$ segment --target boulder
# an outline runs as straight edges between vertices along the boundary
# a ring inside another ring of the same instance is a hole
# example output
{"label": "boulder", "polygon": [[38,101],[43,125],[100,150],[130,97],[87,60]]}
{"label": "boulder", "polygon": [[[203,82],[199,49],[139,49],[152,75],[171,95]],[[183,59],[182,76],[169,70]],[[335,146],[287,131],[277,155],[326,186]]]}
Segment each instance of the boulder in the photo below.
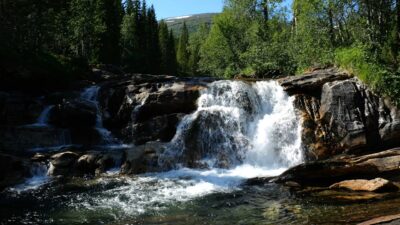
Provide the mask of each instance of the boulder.
{"label": "boulder", "polygon": [[159,155],[163,152],[165,147],[165,143],[157,142],[149,142],[144,145],[136,146],[131,149],[125,151],[125,155],[123,164],[121,168],[121,173],[130,175],[135,174],[139,174],[149,172],[159,172],[164,169],[159,165],[158,161]]}
{"label": "boulder", "polygon": [[63,175],[65,176],[74,175],[76,162],[79,157],[79,154],[72,152],[67,151],[69,152],[65,152],[54,154],[56,155],[51,156],[49,172],[49,175],[54,176]]}
{"label": "boulder", "polygon": [[397,191],[398,187],[396,186],[391,182],[385,179],[379,178],[375,178],[377,179],[370,180],[360,179],[354,180],[350,180],[342,181],[338,183],[336,183],[330,186],[331,189],[347,189],[353,191],[358,191],[377,192]]}
{"label": "boulder", "polygon": [[97,111],[97,106],[92,102],[86,100],[80,99],[68,101],[56,106],[52,111],[51,115],[50,113],[49,123],[59,127],[67,128],[84,127],[93,127],[96,125]]}
{"label": "boulder", "polygon": [[372,179],[378,176],[385,177],[398,173],[400,170],[400,149],[394,149],[358,157],[339,157],[326,160],[322,160],[305,163],[294,167],[288,170],[278,177],[275,181],[282,183],[289,181],[293,181],[300,184],[323,185],[330,185],[337,182],[350,179]]}

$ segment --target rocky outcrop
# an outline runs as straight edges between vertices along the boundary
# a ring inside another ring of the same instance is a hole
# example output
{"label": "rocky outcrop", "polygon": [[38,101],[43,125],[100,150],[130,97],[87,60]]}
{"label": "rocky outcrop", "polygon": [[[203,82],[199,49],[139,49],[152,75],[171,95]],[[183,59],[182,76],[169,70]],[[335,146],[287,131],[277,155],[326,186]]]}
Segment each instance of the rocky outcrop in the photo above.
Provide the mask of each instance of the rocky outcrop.
{"label": "rocky outcrop", "polygon": [[369,180],[360,179],[354,180],[348,180],[339,182],[332,185],[328,188],[335,189],[346,189],[354,191],[359,191],[376,192],[397,191],[398,187],[391,182],[385,179],[379,178],[375,178],[377,179]]}
{"label": "rocky outcrop", "polygon": [[58,127],[68,128],[83,127],[94,127],[96,124],[97,109],[95,104],[89,101],[81,99],[76,99],[74,100],[68,101],[56,106],[52,111],[50,115],[50,123]]}
{"label": "rocky outcrop", "polygon": [[160,141],[167,142],[171,140],[175,133],[177,124],[184,115],[192,112],[197,108],[196,102],[200,92],[212,79],[208,78],[179,78],[171,76],[134,75],[107,82],[100,91],[101,107],[103,111],[104,126],[115,132],[119,137],[127,142],[132,142],[137,145],[143,144],[149,141]]}
{"label": "rocky outcrop", "polygon": [[336,69],[328,69],[307,74],[303,76],[286,78],[280,80],[281,85],[291,94],[295,94],[296,98],[295,105],[302,117],[302,128],[303,126],[302,138],[308,159],[324,159],[345,152],[359,152],[375,148],[386,148],[400,144],[400,111],[386,99],[375,94],[361,82],[355,78],[350,78],[347,74]]}
{"label": "rocky outcrop", "polygon": [[400,172],[400,149],[394,149],[358,157],[344,156],[326,160],[315,161],[299,165],[288,170],[275,180],[282,183],[289,181],[293,181],[301,184],[326,185],[331,185],[336,182],[351,179],[372,179],[378,177],[384,177],[382,178],[391,177]]}

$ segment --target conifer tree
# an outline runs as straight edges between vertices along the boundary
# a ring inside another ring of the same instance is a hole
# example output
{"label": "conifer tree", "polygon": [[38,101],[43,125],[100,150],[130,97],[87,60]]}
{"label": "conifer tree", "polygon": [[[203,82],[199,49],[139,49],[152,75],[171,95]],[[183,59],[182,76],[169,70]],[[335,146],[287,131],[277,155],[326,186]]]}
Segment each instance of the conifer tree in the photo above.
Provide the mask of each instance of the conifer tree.
{"label": "conifer tree", "polygon": [[186,75],[188,72],[188,66],[189,54],[188,49],[189,35],[187,27],[185,21],[182,28],[182,30],[181,35],[179,39],[177,53],[177,61],[179,68],[179,73],[183,75]]}

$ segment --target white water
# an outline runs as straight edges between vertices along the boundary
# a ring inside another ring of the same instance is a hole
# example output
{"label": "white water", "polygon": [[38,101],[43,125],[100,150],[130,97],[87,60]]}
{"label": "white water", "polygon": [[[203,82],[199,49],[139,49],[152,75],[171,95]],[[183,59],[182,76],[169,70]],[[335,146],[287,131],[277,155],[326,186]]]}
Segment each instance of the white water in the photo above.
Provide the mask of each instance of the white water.
{"label": "white water", "polygon": [[84,89],[84,90],[81,94],[81,98],[88,101],[92,102],[96,107],[96,129],[99,133],[101,136],[104,143],[104,144],[108,145],[119,144],[117,140],[113,137],[110,131],[105,128],[104,129],[101,112],[99,107],[98,96],[98,95],[100,88],[99,86],[91,86],[91,87]]}
{"label": "white water", "polygon": [[38,188],[47,183],[50,181],[50,177],[47,174],[47,167],[45,164],[39,163],[34,163],[31,168],[31,177],[25,180],[25,182],[12,188],[10,188],[12,191],[21,192],[38,189]]}
{"label": "white water", "polygon": [[40,114],[35,123],[33,124],[26,125],[26,127],[47,127],[50,125],[48,124],[50,112],[54,107],[54,105],[48,105],[50,106],[46,106]]}
{"label": "white water", "polygon": [[[213,193],[220,192],[230,192],[241,189],[240,185],[247,179],[262,176],[277,176],[290,167],[303,162],[303,156],[301,151],[300,124],[293,106],[293,98],[287,96],[281,87],[275,82],[259,82],[251,84],[235,81],[220,81],[210,84],[208,89],[202,91],[201,96],[198,101],[198,110],[192,114],[187,116],[180,123],[177,133],[163,157],[159,160],[162,164],[185,165],[185,155],[195,147],[199,149],[202,158],[197,161],[208,166],[208,169],[189,169],[182,166],[168,172],[162,173],[145,174],[134,178],[104,178],[100,181],[106,183],[114,179],[119,179],[126,184],[94,194],[82,194],[73,199],[72,203],[79,209],[92,210],[96,211],[100,209],[117,210],[129,215],[134,215],[156,210],[162,210],[175,203],[187,201]],[[216,168],[222,165],[229,168],[224,169]]]}

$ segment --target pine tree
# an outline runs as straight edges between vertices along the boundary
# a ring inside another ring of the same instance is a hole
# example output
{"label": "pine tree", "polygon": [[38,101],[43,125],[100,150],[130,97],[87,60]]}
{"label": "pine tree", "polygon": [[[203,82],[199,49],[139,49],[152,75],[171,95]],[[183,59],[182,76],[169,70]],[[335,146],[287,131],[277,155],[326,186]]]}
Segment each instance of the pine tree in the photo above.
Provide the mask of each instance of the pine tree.
{"label": "pine tree", "polygon": [[161,57],[159,42],[159,38],[158,23],[156,18],[155,11],[153,6],[152,6],[148,9],[147,14],[147,19],[146,28],[147,32],[146,43],[146,72],[153,74],[156,74],[160,72],[160,65],[161,61],[160,57]]}
{"label": "pine tree", "polygon": [[102,9],[101,8],[102,12],[101,16],[103,16],[102,20],[104,21],[105,29],[106,29],[102,34],[101,39],[99,60],[101,63],[112,64],[120,64],[120,58],[121,52],[120,48],[121,30],[122,15],[123,13],[122,5],[120,0],[97,0],[102,1],[101,5]]}
{"label": "pine tree", "polygon": [[188,73],[188,65],[189,55],[188,48],[189,36],[187,27],[185,21],[182,28],[182,30],[181,35],[179,39],[177,53],[177,60],[179,68],[179,73],[183,75],[189,74]]}
{"label": "pine tree", "polygon": [[174,75],[177,73],[177,68],[176,51],[175,38],[173,33],[172,30],[169,32],[169,36],[167,48],[168,52],[167,57],[168,73]]}
{"label": "pine tree", "polygon": [[161,57],[160,68],[160,72],[166,74],[169,72],[168,69],[168,64],[169,58],[168,60],[169,52],[169,33],[167,24],[162,20],[159,24],[159,42]]}

